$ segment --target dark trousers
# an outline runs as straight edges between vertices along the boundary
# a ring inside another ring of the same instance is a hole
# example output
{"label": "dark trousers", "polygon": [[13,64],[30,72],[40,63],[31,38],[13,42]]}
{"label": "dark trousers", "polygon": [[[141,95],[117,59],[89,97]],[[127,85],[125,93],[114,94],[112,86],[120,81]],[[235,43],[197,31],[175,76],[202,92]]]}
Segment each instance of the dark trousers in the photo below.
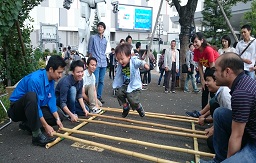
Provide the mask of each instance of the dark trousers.
{"label": "dark trousers", "polygon": [[109,76],[111,79],[111,73],[114,80],[114,72],[115,66],[114,65],[110,65],[109,68]]}
{"label": "dark trousers", "polygon": [[209,92],[208,88],[205,84],[205,88],[202,92],[202,110],[208,103],[208,99],[209,93],[210,93],[210,97],[213,98],[214,97],[214,93],[211,92]]}
{"label": "dark trousers", "polygon": [[[32,92],[28,92],[15,102],[11,103],[11,106],[9,110],[8,111],[8,116],[15,122],[21,121],[26,122],[26,123],[31,130],[34,131],[38,130],[42,126],[41,122],[39,118],[38,109],[38,105],[37,101],[38,101],[36,93]],[[56,125],[56,120],[51,112],[47,106],[46,106],[41,107],[41,108],[44,118],[48,124],[52,126]],[[63,119],[63,115],[62,117],[59,113],[60,118]]]}
{"label": "dark trousers", "polygon": [[147,84],[151,83],[151,70],[148,70],[145,74],[144,72],[143,80],[143,84]]}
{"label": "dark trousers", "polygon": [[[210,93],[209,91],[207,86],[205,84],[205,88],[206,89],[202,90],[202,102],[201,100],[202,104],[202,109],[208,104],[208,100],[209,92],[210,94],[210,97],[213,98],[215,94],[211,92]],[[210,69],[208,68],[206,68],[205,73]],[[205,81],[206,79],[205,74],[204,76]]]}
{"label": "dark trousers", "polygon": [[133,91],[129,93],[127,91],[127,86],[125,85],[121,86],[123,87],[118,88],[116,93],[117,97],[118,100],[120,105],[122,105],[126,103],[127,103],[127,99],[130,105],[134,110],[138,109],[138,108],[140,105],[140,97],[141,91],[138,89]]}
{"label": "dark trousers", "polygon": [[165,76],[164,81],[165,79],[164,83],[165,87],[165,91],[168,91],[169,90],[169,86],[170,78],[172,75],[171,87],[171,91],[174,91],[175,90],[176,80],[176,62],[174,62],[172,63],[172,67],[171,71],[165,71]]}

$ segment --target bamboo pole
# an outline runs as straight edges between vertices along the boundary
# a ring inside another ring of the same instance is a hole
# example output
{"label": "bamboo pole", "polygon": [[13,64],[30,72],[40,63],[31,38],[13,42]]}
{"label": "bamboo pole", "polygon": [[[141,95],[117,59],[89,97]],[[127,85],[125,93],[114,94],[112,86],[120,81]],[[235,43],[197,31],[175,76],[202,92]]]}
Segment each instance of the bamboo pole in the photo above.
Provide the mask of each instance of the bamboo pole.
{"label": "bamboo pole", "polygon": [[[200,150],[198,148],[198,143],[197,138],[193,138],[194,142],[194,150],[196,151]],[[195,161],[196,163],[199,162],[200,158],[200,155],[196,154],[195,155]],[[192,127],[192,130],[195,130],[195,126],[193,122],[191,123]]]}
{"label": "bamboo pole", "polygon": [[[147,114],[153,115],[157,115],[167,117],[179,118],[184,119],[188,119],[198,121],[198,118],[191,117],[179,115],[165,114],[161,113],[149,112],[144,112]],[[108,111],[113,111],[117,110],[119,113],[121,109],[117,108],[112,108],[102,107],[103,110]]]}
{"label": "bamboo pole", "polygon": [[176,147],[163,145],[159,144],[151,143],[143,141],[135,140],[124,138],[118,137],[102,134],[92,132],[82,131],[72,129],[64,128],[59,129],[63,131],[69,132],[86,135],[98,137],[112,140],[124,142],[141,145],[162,149],[175,151],[180,152],[188,153],[191,154],[195,154],[209,157],[213,157],[214,155],[214,154],[203,152],[197,150],[197,151],[189,149],[187,149]]}
{"label": "bamboo pole", "polygon": [[[184,122],[190,122],[188,123],[194,122],[198,123],[198,120],[183,119],[179,118],[167,117],[157,115],[147,114],[147,111],[146,113],[146,117],[148,117],[157,118],[170,120]],[[120,109],[116,109],[104,108],[102,107],[103,110],[108,111],[118,112],[122,112],[122,110]],[[137,115],[139,113],[131,112],[129,114]]]}
{"label": "bamboo pole", "polygon": [[143,127],[132,125],[119,124],[115,123],[107,122],[94,120],[80,119],[77,120],[82,121],[83,121],[95,123],[104,124],[114,126],[129,128],[141,130],[155,132],[167,134],[177,135],[182,136],[189,137],[193,137],[205,139],[208,137],[204,135],[193,134],[189,133],[185,133],[174,131],[170,131],[166,130],[156,129],[145,127]]}
{"label": "bamboo pole", "polygon": [[[63,139],[59,137],[57,138],[52,142],[51,143],[47,143],[45,147],[48,149],[58,143],[62,140],[63,140]],[[79,129],[88,123],[88,122],[85,121],[81,123],[73,128],[73,129],[78,130]],[[63,134],[65,135],[71,135],[72,133],[67,132],[65,133]],[[88,119],[91,120],[97,117],[95,116],[91,117]],[[99,113],[101,114],[105,113],[103,112]]]}
{"label": "bamboo pole", "polygon": [[182,131],[194,133],[201,134],[205,135],[206,133],[205,131],[201,131],[193,130],[185,128],[178,127],[174,126],[165,125],[156,123],[141,121],[134,120],[130,119],[121,118],[112,116],[98,115],[92,114],[88,114],[90,115],[94,115],[98,117],[110,119],[124,121],[132,123],[134,123],[148,125],[154,126],[161,127],[168,129],[172,129]]}
{"label": "bamboo pole", "polygon": [[78,138],[71,136],[70,136],[63,134],[57,133],[53,133],[54,136],[58,136],[66,139],[70,139],[70,140],[79,142],[94,146],[96,146],[102,148],[119,153],[124,154],[126,155],[135,157],[140,158],[151,161],[165,163],[175,163],[172,161],[163,159],[148,155],[137,152],[135,152],[118,148],[111,146],[94,142]]}

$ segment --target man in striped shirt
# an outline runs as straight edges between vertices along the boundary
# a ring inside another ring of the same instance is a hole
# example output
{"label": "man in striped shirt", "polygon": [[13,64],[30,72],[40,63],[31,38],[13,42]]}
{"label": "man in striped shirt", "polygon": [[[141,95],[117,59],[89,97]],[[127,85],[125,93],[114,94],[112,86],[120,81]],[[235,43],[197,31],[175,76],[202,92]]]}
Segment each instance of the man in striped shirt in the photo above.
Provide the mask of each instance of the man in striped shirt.
{"label": "man in striped shirt", "polygon": [[[227,109],[216,109],[213,116],[214,120],[214,131],[213,142],[216,155],[214,159],[209,162],[221,162],[225,163],[244,162],[256,162],[256,107],[255,109],[256,103],[255,104],[256,94],[256,81],[250,77],[244,74],[244,67],[243,60],[239,56],[234,53],[230,52],[220,56],[215,63],[215,70],[216,84],[220,86],[228,86],[231,90],[231,103],[232,111]],[[200,161],[201,163],[206,161]]]}

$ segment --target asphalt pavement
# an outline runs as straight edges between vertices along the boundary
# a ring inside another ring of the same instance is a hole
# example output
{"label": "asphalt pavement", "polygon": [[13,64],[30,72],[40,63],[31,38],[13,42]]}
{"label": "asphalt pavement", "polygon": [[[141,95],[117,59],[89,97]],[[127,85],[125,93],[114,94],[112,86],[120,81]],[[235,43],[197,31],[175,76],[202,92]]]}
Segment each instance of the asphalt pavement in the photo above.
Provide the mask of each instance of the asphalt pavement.
{"label": "asphalt pavement", "polygon": [[[65,139],[48,149],[32,145],[31,135],[19,129],[19,123],[13,123],[0,131],[0,163],[20,163],[49,162],[61,163],[65,162],[80,163],[84,162],[101,163],[131,163],[135,162],[137,163],[152,162],[143,159],[111,151],[107,149],[99,148],[75,142],[71,140]],[[153,70],[152,75],[152,82],[149,84],[148,89],[141,92],[141,102],[146,112],[161,113],[167,114],[184,115],[186,111],[191,111],[196,109],[200,109],[201,101],[201,93],[197,94],[193,93],[185,93],[178,88],[176,89],[176,93],[165,94],[163,86],[157,86],[157,82],[159,73]],[[106,124],[101,124],[89,122],[79,130],[109,135],[119,137],[143,141],[164,145],[184,148],[187,149],[193,149],[193,137],[178,136],[166,133],[158,133],[149,131],[145,131],[132,128],[126,128],[118,126],[113,126]],[[96,142],[114,147],[132,151],[136,154],[141,153],[159,158],[177,162],[190,162],[194,159],[194,155],[181,152],[159,149],[142,145],[121,142],[121,141],[110,140],[93,136],[89,136],[78,134],[72,134],[72,136],[86,140]],[[191,129],[191,123],[175,121],[166,119],[161,119],[157,117],[150,117],[146,115],[146,116],[142,118],[137,114],[130,114],[125,118],[145,122],[158,123],[171,126],[176,126]],[[107,72],[105,79],[105,83],[103,97],[105,101],[104,107],[117,108],[121,108],[118,103],[117,99],[113,95],[112,84],[113,80],[109,78]],[[125,124],[131,126],[139,126],[172,131],[171,129],[165,129],[153,126],[144,125],[102,118],[96,118],[95,120],[111,122],[117,124]],[[199,149],[201,151],[209,152],[205,139],[198,139]],[[64,127],[72,128],[80,124],[78,123],[72,123],[67,120],[63,120]],[[103,115],[121,117],[121,113],[119,112],[106,111]],[[205,126],[203,127],[196,125],[196,130],[204,130]]]}

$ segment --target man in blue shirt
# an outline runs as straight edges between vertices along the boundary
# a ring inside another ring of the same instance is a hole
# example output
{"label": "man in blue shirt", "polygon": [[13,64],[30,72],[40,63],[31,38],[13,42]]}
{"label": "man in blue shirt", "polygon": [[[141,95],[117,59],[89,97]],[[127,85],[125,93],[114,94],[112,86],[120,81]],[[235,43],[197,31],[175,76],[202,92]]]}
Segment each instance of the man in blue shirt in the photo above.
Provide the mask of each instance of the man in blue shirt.
{"label": "man in blue shirt", "polygon": [[63,59],[59,56],[51,56],[45,69],[41,69],[34,72],[24,77],[19,83],[11,95],[10,98],[11,105],[8,111],[8,116],[15,122],[22,121],[19,127],[24,130],[32,131],[32,143],[35,145],[44,146],[48,143],[54,140],[54,139],[46,136],[42,133],[40,128],[43,127],[46,133],[51,137],[54,130],[51,126],[56,125],[63,127],[60,117],[57,111],[56,103],[56,99],[54,89],[54,85],[57,80],[61,78],[63,72],[66,65]]}
{"label": "man in blue shirt", "polygon": [[103,34],[106,28],[106,26],[103,22],[99,22],[97,26],[98,32],[98,34],[94,35],[91,36],[89,40],[88,49],[89,56],[92,57],[96,58],[97,62],[97,67],[94,73],[96,80],[97,94],[97,98],[101,101],[102,105],[104,102],[102,99],[102,95],[104,83],[104,79],[107,65],[107,61],[106,54],[105,55],[107,45],[107,41],[104,35]]}
{"label": "man in blue shirt", "polygon": [[67,76],[66,76],[59,81],[56,87],[56,91],[55,92],[57,99],[57,106],[58,106],[69,116],[71,121],[73,122],[77,122],[78,118],[78,116],[76,115],[87,116],[89,108],[86,109],[85,103],[84,103],[82,95],[83,82],[84,68],[84,63],[80,60],[76,61],[73,61],[71,64],[70,69],[73,73]]}

